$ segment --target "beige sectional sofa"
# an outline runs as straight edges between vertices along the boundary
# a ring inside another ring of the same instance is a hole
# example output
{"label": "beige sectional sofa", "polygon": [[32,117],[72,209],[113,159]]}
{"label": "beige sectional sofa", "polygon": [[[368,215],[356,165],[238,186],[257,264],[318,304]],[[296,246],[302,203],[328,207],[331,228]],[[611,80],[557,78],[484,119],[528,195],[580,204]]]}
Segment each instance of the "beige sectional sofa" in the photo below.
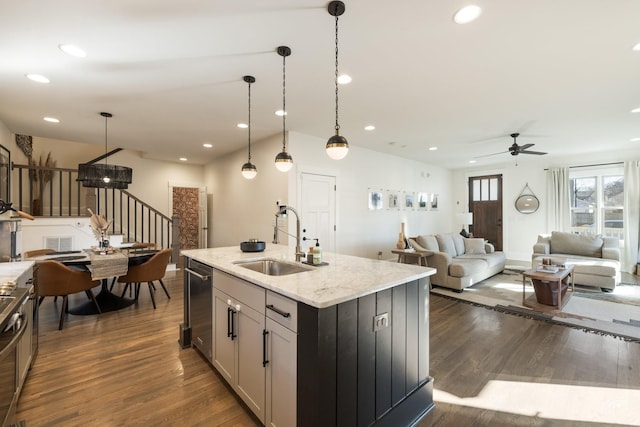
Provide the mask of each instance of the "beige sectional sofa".
{"label": "beige sectional sofa", "polygon": [[543,258],[551,258],[553,263],[574,265],[574,284],[599,287],[604,291],[613,290],[621,281],[620,264],[620,256],[619,239],[612,237],[603,237],[599,235],[580,235],[572,233],[555,231],[550,234],[539,234],[537,242],[533,247],[532,264],[534,268],[541,264]]}
{"label": "beige sectional sofa", "polygon": [[455,232],[446,234],[424,235],[410,238],[410,243],[416,251],[425,253],[428,266],[437,269],[437,274],[430,276],[432,285],[450,288],[460,292],[465,288],[471,286],[504,270],[505,264],[505,256],[503,252],[495,251],[493,246],[480,238],[465,238]]}

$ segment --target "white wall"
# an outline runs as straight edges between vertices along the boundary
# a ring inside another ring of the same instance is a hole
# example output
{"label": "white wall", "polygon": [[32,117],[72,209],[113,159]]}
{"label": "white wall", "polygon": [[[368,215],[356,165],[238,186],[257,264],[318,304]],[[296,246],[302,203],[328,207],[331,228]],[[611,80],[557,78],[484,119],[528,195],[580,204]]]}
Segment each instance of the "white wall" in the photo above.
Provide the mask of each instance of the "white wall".
{"label": "white wall", "polygon": [[[495,166],[487,168],[478,167],[455,170],[452,174],[452,185],[455,190],[455,203],[460,202],[460,206],[467,207],[467,177],[498,173],[503,173],[503,249],[508,259],[518,261],[530,261],[533,246],[537,240],[537,235],[541,233],[548,233],[552,231],[547,229],[547,212],[546,169],[550,167],[565,167],[617,162],[622,162],[626,160],[640,159],[640,153],[636,150],[580,154],[568,158],[562,159],[544,156],[519,159],[516,167],[516,159],[497,167]],[[522,214],[516,211],[514,205],[516,199],[527,183],[540,202],[540,207],[538,211],[532,214]]]}
{"label": "white wall", "polygon": [[[241,166],[247,159],[246,149],[220,159],[205,168],[207,186],[213,195],[210,210],[210,246],[232,246],[250,238],[256,238],[271,243],[277,200],[296,208],[300,172],[323,173],[337,176],[337,245],[336,252],[374,258],[382,251],[384,259],[392,257],[390,250],[395,247],[402,220],[407,223],[407,233],[411,235],[452,230],[451,215],[451,175],[448,170],[394,156],[379,153],[352,145],[347,157],[340,161],[331,160],[325,153],[325,140],[290,131],[287,148],[294,160],[294,168],[287,174],[277,171],[273,163],[276,154],[281,151],[281,135],[252,144],[252,160],[258,168],[258,176],[253,180],[245,180],[240,173]],[[411,211],[397,210],[369,211],[367,204],[368,188],[403,191],[421,191],[440,194],[439,211]],[[291,215],[289,231],[293,231],[293,219]]]}
{"label": "white wall", "polygon": [[208,192],[211,196],[208,207],[209,211],[209,247],[232,246],[239,246],[240,242],[255,238],[271,244],[273,237],[273,225],[276,209],[275,200],[287,201],[287,174],[278,171],[273,164],[277,153],[281,151],[281,136],[275,136],[265,140],[252,143],[252,163],[256,165],[258,173],[254,179],[248,180],[241,175],[241,167],[247,160],[247,149],[243,149],[218,159],[205,167],[205,180]]}

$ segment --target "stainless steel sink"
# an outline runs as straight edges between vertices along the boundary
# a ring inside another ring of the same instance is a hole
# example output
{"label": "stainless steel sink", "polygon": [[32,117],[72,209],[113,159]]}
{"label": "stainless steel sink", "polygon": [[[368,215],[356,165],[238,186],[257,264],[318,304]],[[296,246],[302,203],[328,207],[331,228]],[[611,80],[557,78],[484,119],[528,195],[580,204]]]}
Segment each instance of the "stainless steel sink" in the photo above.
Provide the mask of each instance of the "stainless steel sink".
{"label": "stainless steel sink", "polygon": [[298,263],[289,262],[273,259],[265,258],[263,259],[257,259],[242,261],[237,261],[234,263],[242,267],[268,275],[275,276],[280,276],[294,274],[306,271],[312,270],[312,267],[305,266]]}

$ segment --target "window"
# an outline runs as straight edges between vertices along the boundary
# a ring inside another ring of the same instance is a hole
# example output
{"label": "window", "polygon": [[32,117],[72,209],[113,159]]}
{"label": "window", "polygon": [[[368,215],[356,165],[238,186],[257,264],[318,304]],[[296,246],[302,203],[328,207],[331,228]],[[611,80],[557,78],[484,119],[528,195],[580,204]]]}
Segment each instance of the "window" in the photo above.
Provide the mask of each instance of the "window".
{"label": "window", "polygon": [[498,178],[494,177],[490,178],[481,178],[473,181],[472,186],[473,184],[472,199],[474,201],[494,201],[498,200]]}
{"label": "window", "polygon": [[622,240],[624,235],[624,178],[622,174],[606,171],[599,173],[591,171],[586,174],[584,170],[580,175],[570,178],[571,231],[583,234],[600,234],[604,236],[616,237]]}

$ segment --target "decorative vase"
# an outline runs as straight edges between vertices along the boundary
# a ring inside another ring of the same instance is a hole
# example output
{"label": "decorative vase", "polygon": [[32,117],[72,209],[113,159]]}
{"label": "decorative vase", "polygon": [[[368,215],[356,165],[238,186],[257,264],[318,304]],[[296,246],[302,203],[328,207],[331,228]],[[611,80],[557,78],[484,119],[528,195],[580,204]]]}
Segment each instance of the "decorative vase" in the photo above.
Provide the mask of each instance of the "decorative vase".
{"label": "decorative vase", "polygon": [[398,240],[396,244],[397,249],[405,249],[406,247],[405,225],[404,221],[401,224],[401,231],[399,234]]}

